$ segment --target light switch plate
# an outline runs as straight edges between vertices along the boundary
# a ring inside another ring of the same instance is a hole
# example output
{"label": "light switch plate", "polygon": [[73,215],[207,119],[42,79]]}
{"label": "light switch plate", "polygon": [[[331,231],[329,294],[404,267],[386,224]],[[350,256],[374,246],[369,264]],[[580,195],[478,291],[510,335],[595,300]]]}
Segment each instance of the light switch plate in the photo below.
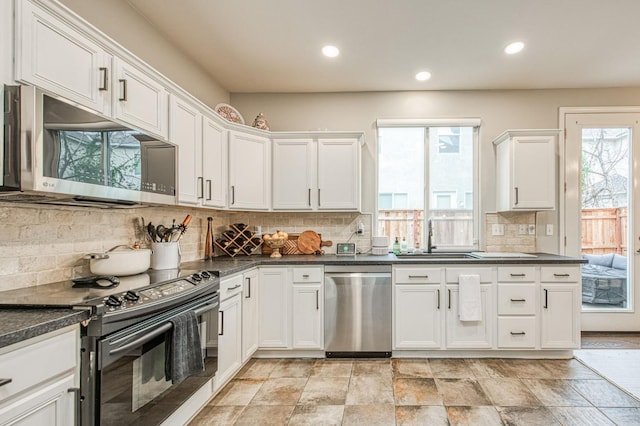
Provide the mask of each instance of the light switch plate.
{"label": "light switch plate", "polygon": [[548,236],[552,236],[553,234],[553,224],[547,224],[546,227],[546,235]]}
{"label": "light switch plate", "polygon": [[495,236],[503,236],[504,234],[504,224],[493,224],[492,227],[492,235]]}

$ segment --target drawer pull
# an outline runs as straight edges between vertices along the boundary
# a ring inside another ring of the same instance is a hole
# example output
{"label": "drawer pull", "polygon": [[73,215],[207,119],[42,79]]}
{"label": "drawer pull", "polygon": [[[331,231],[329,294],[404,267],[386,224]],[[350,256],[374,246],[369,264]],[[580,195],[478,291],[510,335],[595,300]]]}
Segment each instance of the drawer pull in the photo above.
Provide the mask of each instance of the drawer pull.
{"label": "drawer pull", "polygon": [[127,101],[127,80],[125,79],[119,79],[119,82],[122,86],[122,96],[117,100],[121,101]]}
{"label": "drawer pull", "polygon": [[427,279],[430,277],[427,275],[409,275],[408,278],[412,279],[417,278],[422,278]]}
{"label": "drawer pull", "polygon": [[449,289],[447,289],[448,293],[448,308],[450,311],[451,307],[451,290]]}
{"label": "drawer pull", "polygon": [[319,290],[316,290],[316,310],[319,310]]}
{"label": "drawer pull", "polygon": [[238,284],[233,287],[228,288],[227,292],[228,291],[234,290],[236,289],[242,287],[240,286],[242,285]]}
{"label": "drawer pull", "polygon": [[247,298],[251,298],[251,277],[246,277],[247,287],[247,295],[244,297]]}
{"label": "drawer pull", "polygon": [[526,302],[526,299],[515,299],[511,298],[510,301],[513,302]]}
{"label": "drawer pull", "polygon": [[544,303],[543,307],[544,309],[548,309],[548,290],[546,289],[544,289]]}
{"label": "drawer pull", "polygon": [[513,277],[524,277],[527,275],[523,273],[513,274],[515,273],[510,273],[510,276]]}
{"label": "drawer pull", "polygon": [[102,84],[103,85],[98,88],[99,91],[107,91],[108,89],[108,69],[105,67],[100,67],[99,70],[102,74]]}
{"label": "drawer pull", "polygon": [[2,378],[4,379],[0,379],[0,386],[3,386],[12,382],[12,379],[10,378]]}
{"label": "drawer pull", "polygon": [[523,335],[527,334],[523,331],[517,332],[512,332],[514,331],[510,332],[510,334],[514,336],[519,335]]}
{"label": "drawer pull", "polygon": [[570,277],[570,274],[565,273],[561,274],[553,273],[554,277]]}
{"label": "drawer pull", "polygon": [[309,278],[309,275],[307,274],[302,275],[303,278]]}
{"label": "drawer pull", "polygon": [[437,289],[437,308],[439,311],[440,307],[440,289]]}

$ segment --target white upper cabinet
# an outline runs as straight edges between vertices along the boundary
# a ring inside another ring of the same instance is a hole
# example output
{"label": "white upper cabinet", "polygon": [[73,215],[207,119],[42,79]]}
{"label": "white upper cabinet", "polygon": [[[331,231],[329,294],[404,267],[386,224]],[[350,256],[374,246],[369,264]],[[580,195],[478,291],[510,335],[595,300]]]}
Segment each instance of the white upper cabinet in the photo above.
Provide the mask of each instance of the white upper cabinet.
{"label": "white upper cabinet", "polygon": [[355,138],[343,138],[327,139],[318,139],[318,172],[317,207],[321,210],[360,210],[360,140]]}
{"label": "white upper cabinet", "polygon": [[208,114],[203,115],[202,142],[202,174],[204,181],[204,190],[202,202],[202,206],[224,208],[227,206],[227,183],[228,179],[227,156],[228,131],[221,125],[215,122]]}
{"label": "white upper cabinet", "polygon": [[508,130],[495,139],[493,143],[496,147],[496,185],[497,211],[522,210],[554,210],[556,205],[556,147],[559,130]]}
{"label": "white upper cabinet", "polygon": [[269,209],[271,173],[270,139],[260,136],[231,130],[229,140],[229,208],[234,209],[242,209],[265,210]]}
{"label": "white upper cabinet", "polygon": [[327,134],[319,135],[309,134],[307,138],[293,138],[275,134],[273,141],[273,210],[309,211],[326,210],[345,211],[356,211],[360,209],[360,156],[361,134],[354,137]]}
{"label": "white upper cabinet", "polygon": [[202,174],[202,115],[194,104],[172,94],[170,102],[170,129],[169,140],[178,146],[178,162],[179,166],[178,199],[179,204],[197,205],[203,197],[204,187],[204,182]]}
{"label": "white upper cabinet", "polygon": [[112,56],[95,43],[79,32],[43,10],[36,7],[29,1],[16,1],[15,79],[36,86],[60,95],[103,114],[110,115],[111,88],[110,83],[112,61]]}
{"label": "white upper cabinet", "polygon": [[149,75],[121,59],[116,57],[114,61],[115,71],[113,84],[114,100],[114,117],[134,126],[167,139],[168,115],[167,100],[168,94],[163,85]]}
{"label": "white upper cabinet", "polygon": [[316,203],[317,198],[316,193],[316,142],[311,139],[273,139],[273,210],[312,210]]}

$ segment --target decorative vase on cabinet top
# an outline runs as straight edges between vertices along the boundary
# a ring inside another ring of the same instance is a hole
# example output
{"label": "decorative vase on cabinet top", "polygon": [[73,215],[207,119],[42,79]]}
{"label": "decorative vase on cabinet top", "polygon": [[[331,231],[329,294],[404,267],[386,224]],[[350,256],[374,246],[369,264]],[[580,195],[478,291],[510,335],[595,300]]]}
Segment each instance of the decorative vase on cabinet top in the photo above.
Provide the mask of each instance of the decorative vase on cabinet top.
{"label": "decorative vase on cabinet top", "polygon": [[270,130],[269,125],[267,121],[264,117],[263,113],[260,112],[256,117],[252,123],[252,127],[264,130]]}

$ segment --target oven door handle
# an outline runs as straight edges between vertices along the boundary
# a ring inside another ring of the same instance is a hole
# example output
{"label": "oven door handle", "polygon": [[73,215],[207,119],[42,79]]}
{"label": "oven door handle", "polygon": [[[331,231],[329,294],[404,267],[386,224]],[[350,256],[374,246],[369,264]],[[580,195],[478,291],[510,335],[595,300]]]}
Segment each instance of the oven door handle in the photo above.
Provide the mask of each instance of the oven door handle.
{"label": "oven door handle", "polygon": [[[109,351],[109,355],[116,355],[120,353],[137,347],[172,329],[173,325],[169,320],[167,322],[135,340],[124,345],[113,349]],[[198,317],[204,313],[214,309],[219,305],[218,300],[216,302],[194,309],[194,312]]]}

